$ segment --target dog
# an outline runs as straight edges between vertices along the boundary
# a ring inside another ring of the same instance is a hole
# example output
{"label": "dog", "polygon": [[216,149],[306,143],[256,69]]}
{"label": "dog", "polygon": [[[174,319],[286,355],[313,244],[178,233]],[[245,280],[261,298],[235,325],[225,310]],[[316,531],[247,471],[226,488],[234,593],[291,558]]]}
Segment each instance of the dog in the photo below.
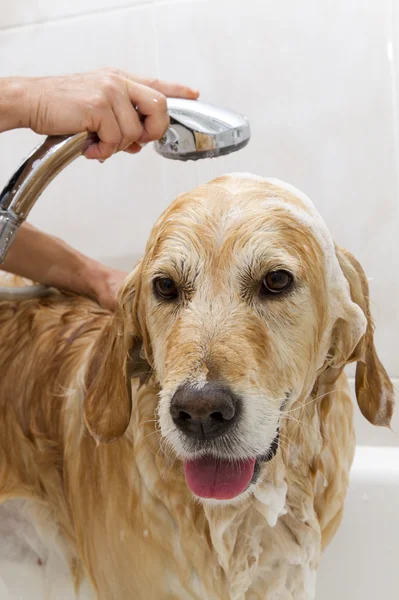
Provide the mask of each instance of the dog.
{"label": "dog", "polygon": [[62,294],[19,301],[3,301],[0,306],[0,501],[24,499],[44,537],[49,529],[67,559],[76,588],[88,577],[97,600],[310,600],[315,597],[316,572],[323,551],[340,525],[355,443],[351,401],[344,366],[356,362],[356,396],[361,412],[372,424],[389,427],[394,405],[393,386],[375,351],[367,278],[354,256],[336,245],[309,198],[288,184],[247,174],[228,174],[177,198],[155,224],[143,257],[121,287],[117,312],[113,315],[86,298]]}

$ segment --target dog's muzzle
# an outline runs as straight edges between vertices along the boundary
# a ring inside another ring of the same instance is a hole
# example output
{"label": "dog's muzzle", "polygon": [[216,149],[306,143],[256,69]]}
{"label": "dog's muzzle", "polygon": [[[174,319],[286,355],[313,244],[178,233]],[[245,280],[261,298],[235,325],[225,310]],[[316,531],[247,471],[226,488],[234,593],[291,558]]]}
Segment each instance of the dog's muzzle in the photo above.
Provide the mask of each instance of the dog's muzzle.
{"label": "dog's muzzle", "polygon": [[195,458],[186,459],[184,463],[184,472],[188,486],[198,497],[221,500],[230,500],[238,496],[258,480],[261,463],[271,460],[277,452],[279,439],[278,432],[268,451],[264,455],[241,460],[232,458],[221,458],[217,450],[221,443],[224,447],[224,456],[229,436],[238,424],[242,411],[242,401],[225,386],[215,383],[208,383],[201,388],[190,385],[181,386],[175,393],[171,401],[170,412],[174,424],[183,436]]}

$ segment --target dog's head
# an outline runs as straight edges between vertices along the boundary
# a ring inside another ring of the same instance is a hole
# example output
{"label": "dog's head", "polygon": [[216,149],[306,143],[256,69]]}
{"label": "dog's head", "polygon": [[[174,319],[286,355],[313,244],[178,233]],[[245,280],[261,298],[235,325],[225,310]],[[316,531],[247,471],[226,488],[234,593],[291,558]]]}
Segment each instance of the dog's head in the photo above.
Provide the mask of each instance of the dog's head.
{"label": "dog's head", "polygon": [[389,424],[393,406],[392,385],[375,352],[366,278],[361,268],[352,256],[335,246],[325,225],[312,204],[304,195],[288,185],[247,175],[230,175],[218,179],[178,198],[159,219],[151,234],[144,257],[123,287],[118,317],[122,329],[107,346],[108,351],[96,366],[85,402],[85,418],[90,431],[102,442],[121,436],[130,422],[131,402],[128,390],[129,371],[140,354],[156,374],[161,387],[158,414],[161,431],[178,457],[184,460],[186,481],[199,498],[234,499],[256,481],[260,462],[272,459],[278,447],[280,418],[285,408],[297,400],[308,396],[320,374],[328,370],[330,377],[335,378],[348,362],[357,361],[357,396],[361,410],[370,422],[381,425]]}

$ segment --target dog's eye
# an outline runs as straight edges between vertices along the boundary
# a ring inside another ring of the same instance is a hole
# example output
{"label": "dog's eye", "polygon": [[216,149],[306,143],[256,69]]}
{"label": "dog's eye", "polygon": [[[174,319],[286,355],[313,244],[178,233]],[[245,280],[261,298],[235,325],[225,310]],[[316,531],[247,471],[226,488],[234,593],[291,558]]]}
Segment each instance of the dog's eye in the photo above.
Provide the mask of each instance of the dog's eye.
{"label": "dog's eye", "polygon": [[276,294],[280,293],[284,291],[290,286],[292,282],[292,278],[291,274],[284,270],[277,270],[269,272],[263,279],[262,282],[262,292],[265,294]]}
{"label": "dog's eye", "polygon": [[178,296],[178,292],[175,284],[173,280],[169,278],[159,278],[154,281],[154,288],[157,295],[164,299],[168,299],[168,300],[176,298]]}

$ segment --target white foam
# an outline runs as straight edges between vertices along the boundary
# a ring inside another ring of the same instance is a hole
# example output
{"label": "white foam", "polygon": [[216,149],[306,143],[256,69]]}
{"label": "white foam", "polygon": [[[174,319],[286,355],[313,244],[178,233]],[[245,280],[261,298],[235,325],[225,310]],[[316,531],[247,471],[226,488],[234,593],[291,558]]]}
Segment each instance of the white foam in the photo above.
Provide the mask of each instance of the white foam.
{"label": "white foam", "polygon": [[231,177],[237,179],[242,179],[260,181],[267,181],[267,179],[261,176],[254,174],[243,172],[233,172],[225,175],[227,177]]}
{"label": "white foam", "polygon": [[256,508],[265,518],[268,524],[272,528],[276,526],[279,517],[286,514],[285,503],[286,505],[287,488],[287,484],[284,479],[275,485],[269,482],[265,482],[254,488],[254,495],[256,499]]}
{"label": "white foam", "polygon": [[325,260],[325,265],[327,285],[331,293],[330,300],[333,306],[330,308],[337,308],[335,300],[338,292],[346,295],[347,302],[351,303],[349,284],[344,276],[336,255],[334,242],[330,233],[324,221],[309,197],[294,186],[276,178],[267,178],[257,175],[246,173],[233,172],[226,175],[232,179],[264,182],[286,191],[302,203],[303,208],[292,203],[282,197],[275,196],[271,197],[266,196],[262,204],[266,207],[279,206],[295,217],[298,222],[312,231],[322,248]]}

